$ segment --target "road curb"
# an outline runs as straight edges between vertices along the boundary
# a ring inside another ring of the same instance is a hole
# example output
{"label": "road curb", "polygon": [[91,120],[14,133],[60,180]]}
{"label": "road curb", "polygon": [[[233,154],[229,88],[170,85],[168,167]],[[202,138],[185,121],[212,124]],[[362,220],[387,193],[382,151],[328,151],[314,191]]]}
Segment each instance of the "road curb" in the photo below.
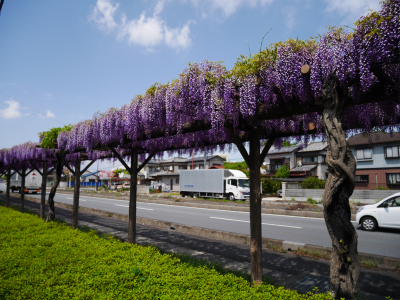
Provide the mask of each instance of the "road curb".
{"label": "road curb", "polygon": [[[146,226],[154,227],[158,229],[169,231],[174,231],[208,239],[218,240],[230,243],[249,246],[250,244],[250,236],[246,235],[198,227],[146,218],[138,217],[136,223]],[[304,256],[326,260],[330,260],[331,256],[331,248],[314,245],[310,244],[306,244],[269,238],[263,238],[263,248],[283,253],[291,253]],[[399,272],[400,270],[400,259],[391,257],[364,253],[359,253],[359,257],[361,266],[370,269],[376,269]],[[92,208],[80,207],[81,212],[97,214],[102,216],[114,218],[128,221],[128,216],[121,214],[109,212]],[[61,203],[56,203],[56,206],[71,209],[72,205]],[[25,199],[35,202],[40,202],[39,198],[27,197]]]}

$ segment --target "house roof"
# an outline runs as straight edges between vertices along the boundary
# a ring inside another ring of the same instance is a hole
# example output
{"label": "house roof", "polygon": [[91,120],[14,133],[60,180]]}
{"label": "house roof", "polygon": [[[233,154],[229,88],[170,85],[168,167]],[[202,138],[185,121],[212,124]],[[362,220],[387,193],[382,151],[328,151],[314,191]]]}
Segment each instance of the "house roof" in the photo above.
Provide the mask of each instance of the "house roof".
{"label": "house roof", "polygon": [[172,172],[162,171],[160,172],[159,172],[151,174],[150,178],[151,177],[155,177],[168,176],[179,176],[179,173],[175,172]]}
{"label": "house roof", "polygon": [[[200,156],[202,157],[191,157],[187,158],[179,157],[163,160],[152,160],[148,163],[152,164],[156,164],[175,163],[187,163],[192,161],[204,161],[204,156]],[[206,156],[206,159],[207,161],[212,159],[216,157],[218,157],[225,161],[227,160],[223,157],[219,155],[213,155],[211,156]]]}
{"label": "house roof", "polygon": [[375,144],[382,144],[387,143],[400,142],[400,133],[397,132],[393,133],[375,132],[371,132],[373,133],[361,133],[353,136],[348,139],[348,142],[350,146],[366,145]]}
{"label": "house roof", "polygon": [[290,153],[295,151],[301,146],[299,145],[295,145],[293,146],[281,147],[279,148],[273,147],[269,150],[268,155],[271,154],[277,154]]}
{"label": "house roof", "polygon": [[290,170],[290,172],[307,172],[312,170],[317,167],[315,166],[317,165],[304,165],[302,166],[298,166]]}
{"label": "house roof", "polygon": [[302,153],[305,152],[315,152],[325,150],[327,147],[327,142],[312,142],[310,143],[300,150],[298,152]]}

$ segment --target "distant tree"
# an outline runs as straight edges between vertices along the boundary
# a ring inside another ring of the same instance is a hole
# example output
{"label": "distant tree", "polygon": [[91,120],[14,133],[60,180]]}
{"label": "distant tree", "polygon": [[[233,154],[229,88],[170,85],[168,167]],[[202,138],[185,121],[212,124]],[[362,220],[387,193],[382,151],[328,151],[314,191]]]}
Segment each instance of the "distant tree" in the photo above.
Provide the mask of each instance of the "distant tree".
{"label": "distant tree", "polygon": [[[59,183],[60,183],[63,170],[65,164],[65,160],[66,154],[64,151],[55,151],[56,158],[55,171],[56,173],[55,180],[51,188],[48,198],[48,202],[49,210],[47,220],[55,220],[55,208],[54,199]],[[40,146],[43,148],[53,149],[57,149],[58,143],[57,145],[57,141],[58,135],[62,132],[69,131],[73,128],[71,125],[67,125],[63,127],[52,128],[48,131],[40,133],[40,138],[41,142]]]}
{"label": "distant tree", "polygon": [[249,176],[249,170],[248,166],[246,162],[242,161],[243,162],[225,162],[224,164],[224,168],[226,169],[230,169],[239,170],[243,172],[248,176]]}
{"label": "distant tree", "polygon": [[292,143],[289,141],[283,141],[282,146],[286,147],[295,146],[296,144],[297,143]]}

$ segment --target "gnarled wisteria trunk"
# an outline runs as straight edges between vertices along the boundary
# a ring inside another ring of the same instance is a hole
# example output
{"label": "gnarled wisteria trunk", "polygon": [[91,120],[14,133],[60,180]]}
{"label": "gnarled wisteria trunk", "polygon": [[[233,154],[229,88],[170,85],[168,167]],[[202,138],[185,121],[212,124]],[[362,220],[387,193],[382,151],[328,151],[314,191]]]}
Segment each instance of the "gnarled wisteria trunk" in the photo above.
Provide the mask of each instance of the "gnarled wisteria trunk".
{"label": "gnarled wisteria trunk", "polygon": [[65,162],[65,154],[61,153],[57,153],[59,154],[56,154],[57,162],[56,160],[55,175],[55,180],[51,188],[48,199],[48,208],[49,206],[47,220],[52,222],[55,218],[55,207],[54,198],[61,179],[62,174]]}
{"label": "gnarled wisteria trunk", "polygon": [[332,241],[332,251],[330,271],[331,283],[332,291],[336,299],[355,299],[357,294],[357,285],[359,274],[359,262],[357,248],[357,234],[351,220],[351,211],[349,203],[349,198],[352,194],[354,189],[354,182],[356,166],[356,162],[351,150],[348,146],[342,124],[342,117],[344,98],[336,82],[333,79],[326,87],[324,93],[324,100],[323,121],[327,137],[328,147],[326,160],[329,174],[326,184],[323,198],[324,210],[324,216],[327,228]]}

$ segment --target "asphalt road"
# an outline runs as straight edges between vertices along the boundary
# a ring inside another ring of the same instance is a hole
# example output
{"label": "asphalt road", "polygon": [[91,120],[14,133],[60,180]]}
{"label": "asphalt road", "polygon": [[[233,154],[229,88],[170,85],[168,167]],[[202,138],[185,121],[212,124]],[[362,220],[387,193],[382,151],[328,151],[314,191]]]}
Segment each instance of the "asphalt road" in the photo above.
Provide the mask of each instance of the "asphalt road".
{"label": "asphalt road", "polygon": [[[243,234],[249,234],[250,230],[249,217],[249,213],[233,211],[158,204],[159,203],[138,202],[137,212],[138,216],[148,218],[194,226],[231,232]],[[331,247],[330,239],[323,219],[318,218],[302,217],[268,214],[262,214],[262,222],[263,237],[265,237],[299,243],[303,243]],[[395,257],[400,258],[400,231],[396,230],[389,230],[373,232],[365,232],[357,229],[359,240],[359,252]],[[80,196],[80,206],[85,207],[123,214],[128,214],[128,201],[124,200],[86,196]],[[57,202],[72,204],[73,195],[67,194],[57,194],[55,200]]]}

